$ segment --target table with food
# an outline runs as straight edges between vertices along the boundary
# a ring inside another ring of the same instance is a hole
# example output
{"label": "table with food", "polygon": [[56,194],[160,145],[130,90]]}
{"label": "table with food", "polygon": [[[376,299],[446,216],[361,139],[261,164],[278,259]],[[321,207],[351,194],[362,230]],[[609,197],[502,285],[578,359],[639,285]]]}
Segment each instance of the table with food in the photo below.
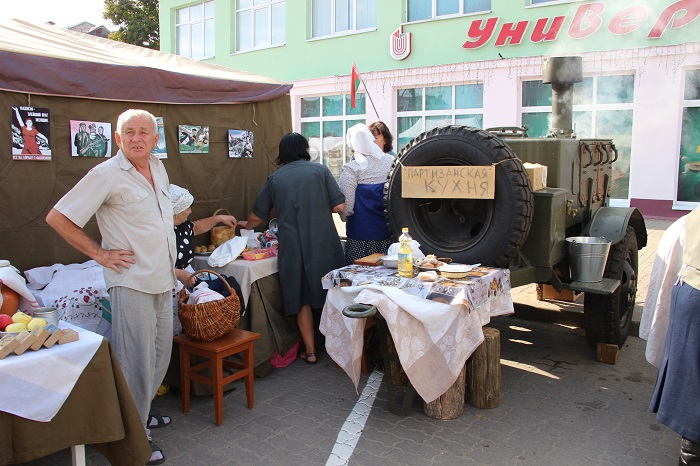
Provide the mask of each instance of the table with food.
{"label": "table with food", "polygon": [[[427,402],[433,401],[444,393],[455,382],[468,358],[484,339],[482,328],[494,316],[510,314],[513,310],[509,270],[465,264],[428,264],[433,257],[427,255],[428,262],[418,261],[415,266],[419,273],[412,278],[399,277],[396,269],[382,265],[351,265],[333,270],[323,277],[322,282],[328,293],[321,320],[321,331],[326,337],[326,351],[349,376],[357,388],[360,378],[365,319],[344,317],[341,310],[356,303],[374,305],[385,320],[394,343],[402,366],[416,391]],[[393,265],[390,258],[386,262]]]}
{"label": "table with food", "polygon": [[[3,341],[18,337],[22,342],[2,347],[13,349],[0,359],[0,431],[4,432],[0,440],[0,464],[13,464],[33,460],[72,446],[74,464],[84,464],[84,444],[93,444],[113,464],[144,464],[151,454],[148,440],[127,385],[108,340],[97,334],[61,320],[57,326],[39,317],[29,317],[29,327],[36,323],[29,335],[23,337],[29,330],[2,332]],[[27,314],[19,311],[13,315],[17,324],[27,320]],[[29,337],[40,338],[28,347],[23,345]]]}

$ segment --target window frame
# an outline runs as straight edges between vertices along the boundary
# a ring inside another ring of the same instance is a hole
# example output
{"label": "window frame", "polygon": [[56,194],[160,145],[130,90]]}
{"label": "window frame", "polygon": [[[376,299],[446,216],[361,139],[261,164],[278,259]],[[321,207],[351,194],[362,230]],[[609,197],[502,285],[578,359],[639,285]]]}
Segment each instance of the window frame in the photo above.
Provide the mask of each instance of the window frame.
{"label": "window frame", "polygon": [[[234,0],[234,23],[235,27],[234,38],[234,53],[243,53],[277,47],[285,45],[286,37],[286,0],[263,0],[264,4],[256,4],[256,0],[250,0],[250,6],[239,8],[240,0]],[[262,10],[269,9],[267,17],[267,35],[268,45],[255,46],[256,34],[256,27],[255,14],[256,10]],[[239,13],[247,11],[251,12],[248,25],[250,34],[249,40],[252,47],[241,49],[241,45],[238,39],[238,32],[240,28],[239,21]],[[273,28],[274,20],[274,15],[273,13],[274,5],[282,5],[282,16],[281,21],[282,29],[281,34],[282,38],[281,42],[274,42],[273,38],[275,37]]]}
{"label": "window frame", "polygon": [[[454,18],[456,17],[480,14],[491,12],[494,0],[489,0],[489,7],[483,10],[465,12],[464,7],[465,0],[459,0],[459,12],[439,15],[437,14],[438,8],[437,2],[440,0],[431,0],[431,13],[430,17],[413,20],[409,20],[409,10],[410,8],[409,3],[412,1],[424,2],[427,0],[406,0],[405,21],[408,24],[416,23],[420,22]],[[572,0],[565,0],[570,1]]]}
{"label": "window frame", "polygon": [[[396,95],[396,117],[395,126],[396,130],[395,143],[395,149],[397,154],[405,144],[401,142],[399,122],[401,118],[421,118],[421,129],[419,134],[426,131],[426,122],[432,117],[439,117],[449,115],[451,120],[451,124],[457,124],[457,120],[458,116],[467,115],[481,115],[481,129],[483,129],[484,107],[483,97],[484,93],[484,83],[480,81],[466,83],[444,84],[436,86],[429,85],[406,87],[399,87],[395,89]],[[481,107],[465,108],[457,108],[457,86],[480,86],[482,94]],[[451,99],[450,108],[435,110],[426,110],[426,103],[428,94],[427,89],[438,87],[451,87]],[[421,110],[406,110],[402,111],[398,107],[400,99],[397,93],[412,89],[421,89]]]}
{"label": "window frame", "polygon": [[[602,75],[586,76],[582,79],[592,79],[591,94],[592,102],[578,103],[574,102],[572,110],[574,114],[581,112],[585,112],[591,115],[590,127],[591,135],[583,137],[576,128],[573,128],[577,138],[582,139],[596,139],[597,127],[599,113],[614,111],[631,111],[634,119],[634,95],[631,102],[598,103],[598,88],[599,78],[606,78],[614,76],[632,76],[636,86],[638,76],[634,73],[624,72],[619,73],[613,73]],[[535,113],[548,114],[550,119],[550,130],[551,128],[551,105],[525,106],[523,104],[524,97],[523,92],[525,82],[532,82],[541,81],[541,79],[531,79],[523,76],[521,80],[520,111],[519,115],[521,127],[523,124],[523,115],[527,113]],[[630,200],[630,195],[629,190],[631,186],[631,180],[628,179],[628,187],[627,185],[628,198],[622,198],[614,197],[611,199],[622,200]],[[529,134],[530,137],[545,137],[546,135],[541,136]],[[575,114],[572,122],[575,127]],[[631,161],[631,152],[632,148],[630,146],[630,163]],[[630,135],[633,130],[630,126]]]}
{"label": "window frame", "polygon": [[[354,125],[359,122],[366,123],[366,110],[367,98],[365,92],[356,92],[356,101],[361,102],[364,107],[364,112],[360,114],[357,104],[355,109],[350,108],[350,93],[333,93],[304,95],[298,96],[299,112],[299,132],[304,135],[312,146],[311,137],[304,133],[304,125],[307,124],[319,123],[319,137],[321,140],[320,152],[316,160],[310,149],[311,161],[322,164],[329,168],[338,182],[343,166],[351,161],[352,152],[348,146],[346,140],[347,130],[351,127],[350,122]],[[342,163],[337,172],[333,172],[336,167],[330,167],[328,163],[330,159],[327,153],[328,151],[323,145],[324,124],[333,124],[341,121],[343,126],[343,132],[342,136],[336,136],[342,138],[342,148],[341,157]],[[341,114],[334,114],[324,115],[324,99],[334,98],[339,96],[343,102]],[[313,99],[318,97],[319,101],[318,115],[308,116],[301,115],[302,107],[302,99]],[[355,111],[359,113],[351,113]]]}
{"label": "window frame", "polygon": [[[181,56],[198,60],[203,60],[210,59],[215,57],[215,32],[213,28],[215,28],[215,0],[206,0],[197,3],[181,7],[175,10],[175,40],[176,54]],[[202,56],[193,56],[193,25],[198,25],[202,24],[201,40],[202,46],[204,52]],[[187,25],[188,41],[188,49],[186,55],[180,48],[180,40],[181,28]],[[191,8],[201,5],[203,11],[202,18],[195,21],[191,21]],[[187,22],[178,23],[179,13],[185,9],[188,10],[187,16],[188,18]],[[212,11],[211,16],[207,16],[207,4],[211,5]],[[212,28],[213,32],[209,35],[207,33],[207,27],[209,24]],[[210,54],[206,54],[209,47],[209,39],[212,43],[210,49]]]}
{"label": "window frame", "polygon": [[[681,123],[678,130],[678,148],[676,166],[676,178],[673,208],[680,210],[692,210],[700,205],[700,201],[683,201],[679,200],[679,196],[681,187],[680,175],[681,176],[680,168],[683,146],[683,117],[689,108],[700,109],[700,95],[695,99],[687,99],[684,92],[682,96],[682,102],[680,120]],[[690,72],[700,73],[700,68],[691,68],[684,69],[683,85],[684,89]]]}
{"label": "window frame", "polygon": [[359,29],[357,26],[357,2],[361,0],[349,0],[352,4],[352,28],[340,31],[336,30],[336,0],[329,0],[331,5],[330,29],[330,33],[321,35],[315,35],[314,30],[314,13],[316,2],[321,0],[311,0],[310,39],[312,40],[343,36],[348,35],[376,30],[377,14],[377,2],[380,0],[372,0],[375,16],[373,25]]}

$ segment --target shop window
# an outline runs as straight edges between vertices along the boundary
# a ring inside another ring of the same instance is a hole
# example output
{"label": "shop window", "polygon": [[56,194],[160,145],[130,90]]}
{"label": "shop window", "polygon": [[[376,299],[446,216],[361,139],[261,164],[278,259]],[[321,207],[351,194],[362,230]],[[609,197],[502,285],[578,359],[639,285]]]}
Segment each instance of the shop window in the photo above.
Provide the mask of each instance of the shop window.
{"label": "shop window", "polygon": [[365,123],[365,93],[357,93],[356,98],[356,107],[352,109],[350,103],[350,95],[344,94],[321,96],[308,96],[300,99],[300,109],[301,113],[300,124],[301,133],[309,140],[311,161],[326,165],[338,181],[344,164],[350,161],[352,154],[351,149],[347,146],[345,137],[347,129],[358,123]]}
{"label": "shop window", "polygon": [[[700,69],[686,71],[685,78],[680,152],[679,157],[679,173],[677,191],[677,201],[681,202],[696,203],[700,202]],[[694,204],[686,207],[694,208]]]}
{"label": "shop window", "polygon": [[418,88],[397,89],[397,123],[396,148],[397,152],[410,141],[425,131],[439,127],[453,124],[483,128],[483,84],[467,84],[465,85],[441,86]]}
{"label": "shop window", "polygon": [[688,101],[695,100],[700,100],[700,70],[691,70],[686,73],[686,79],[684,89],[684,100]]}
{"label": "shop window", "polygon": [[522,107],[547,106],[551,107],[552,101],[552,89],[551,84],[545,84],[540,80],[535,80],[531,81],[523,81],[522,102]]}
{"label": "shop window", "polygon": [[312,0],[312,37],[318,37],[329,36],[368,29],[376,27],[377,7],[377,0]]}
{"label": "shop window", "polygon": [[208,2],[199,3],[182,8],[176,10],[176,54],[190,58],[199,59],[211,58],[215,56],[214,39],[214,1],[206,1]]}
{"label": "shop window", "polygon": [[425,89],[426,101],[426,110],[443,110],[452,108],[452,86],[442,86],[438,87],[429,87]]}
{"label": "shop window", "polygon": [[455,85],[455,108],[460,109],[476,109],[483,108],[483,85]]}
{"label": "shop window", "polygon": [[407,4],[408,22],[422,21],[444,17],[460,15],[491,11],[491,0],[434,0],[430,1],[422,0],[408,0]]}
{"label": "shop window", "polygon": [[596,101],[599,104],[632,103],[634,99],[634,75],[622,75],[620,76],[602,76],[598,78]]}
{"label": "shop window", "polygon": [[240,52],[280,45],[284,44],[285,36],[285,0],[236,0],[236,23],[235,27],[236,51]]}
{"label": "shop window", "polygon": [[[572,125],[576,136],[580,138],[599,138],[612,139],[618,151],[619,158],[613,166],[611,197],[617,199],[629,199],[629,177],[631,158],[631,144],[634,89],[634,75],[612,75],[610,76],[586,77],[579,83],[574,84]],[[551,127],[551,84],[543,84],[541,80],[523,81],[522,90],[522,125],[528,126],[528,137],[546,137]]]}

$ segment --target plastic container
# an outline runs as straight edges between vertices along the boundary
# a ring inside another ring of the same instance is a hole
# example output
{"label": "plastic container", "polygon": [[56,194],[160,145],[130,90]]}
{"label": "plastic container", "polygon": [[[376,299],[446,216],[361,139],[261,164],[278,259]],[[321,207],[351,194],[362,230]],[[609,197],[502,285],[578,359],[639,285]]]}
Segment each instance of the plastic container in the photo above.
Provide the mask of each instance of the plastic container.
{"label": "plastic container", "polygon": [[261,248],[243,252],[242,255],[244,259],[252,261],[259,260],[271,257],[276,256],[278,251],[277,248],[272,247],[270,248]]}
{"label": "plastic container", "polygon": [[608,255],[611,245],[611,241],[602,237],[588,237],[578,236],[566,238],[568,249],[568,255],[572,279],[575,281],[586,282],[598,282],[602,280]]}

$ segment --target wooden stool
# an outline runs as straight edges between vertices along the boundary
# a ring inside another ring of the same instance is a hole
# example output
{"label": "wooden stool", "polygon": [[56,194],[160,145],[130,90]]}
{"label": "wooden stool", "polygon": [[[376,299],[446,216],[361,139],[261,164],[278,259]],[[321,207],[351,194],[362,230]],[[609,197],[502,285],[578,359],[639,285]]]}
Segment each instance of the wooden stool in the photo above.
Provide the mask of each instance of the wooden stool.
{"label": "wooden stool", "polygon": [[[260,334],[239,329],[234,329],[219,338],[209,342],[193,340],[189,335],[181,334],[173,337],[174,342],[179,343],[182,407],[183,413],[189,413],[190,384],[191,379],[212,386],[214,400],[215,420],[216,425],[220,426],[223,421],[223,395],[224,385],[245,377],[245,386],[248,409],[252,409],[254,405],[254,340],[260,338]],[[243,364],[224,359],[225,358],[242,352]],[[207,359],[195,365],[191,365],[190,358],[191,353]],[[223,378],[223,366],[239,370]],[[209,377],[199,373],[211,366],[213,376]]]}
{"label": "wooden stool", "polygon": [[455,419],[463,413],[465,401],[465,393],[466,363],[456,380],[450,388],[442,395],[435,400],[429,403],[424,401],[424,413],[428,416],[435,419],[446,420]]}
{"label": "wooden stool", "polygon": [[502,382],[500,358],[500,333],[497,329],[489,327],[483,327],[484,340],[468,360],[466,366],[466,400],[468,404],[476,408],[489,409],[499,407],[502,401]]}

